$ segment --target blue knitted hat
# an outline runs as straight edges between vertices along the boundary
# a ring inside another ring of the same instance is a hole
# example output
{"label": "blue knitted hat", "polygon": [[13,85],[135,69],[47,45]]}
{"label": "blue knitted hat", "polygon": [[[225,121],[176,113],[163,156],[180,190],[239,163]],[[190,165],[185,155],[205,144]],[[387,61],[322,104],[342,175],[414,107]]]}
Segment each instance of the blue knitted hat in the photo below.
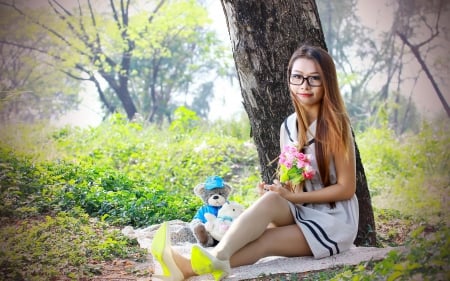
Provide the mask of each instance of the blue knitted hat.
{"label": "blue knitted hat", "polygon": [[224,183],[223,179],[219,176],[211,176],[207,178],[205,184],[205,189],[208,190],[214,189],[217,188],[222,188],[224,187]]}

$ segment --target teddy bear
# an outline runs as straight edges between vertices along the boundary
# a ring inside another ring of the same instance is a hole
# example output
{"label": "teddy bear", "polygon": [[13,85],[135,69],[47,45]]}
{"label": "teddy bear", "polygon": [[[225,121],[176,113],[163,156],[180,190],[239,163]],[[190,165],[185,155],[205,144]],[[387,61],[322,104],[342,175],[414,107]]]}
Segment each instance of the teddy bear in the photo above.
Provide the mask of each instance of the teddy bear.
{"label": "teddy bear", "polygon": [[195,215],[189,224],[189,226],[193,233],[198,243],[204,247],[208,247],[215,246],[218,242],[205,228],[206,219],[204,214],[210,214],[217,216],[220,209],[227,201],[228,197],[232,190],[232,187],[226,183],[224,181],[220,176],[209,176],[204,183],[199,183],[194,189],[194,193],[201,198],[204,204],[198,209]]}
{"label": "teddy bear", "polygon": [[243,206],[236,202],[226,202],[218,212],[217,217],[209,213],[205,214],[206,219],[207,221],[205,225],[206,231],[212,235],[215,240],[220,241],[225,233],[229,228],[234,220],[241,214],[245,211]]}

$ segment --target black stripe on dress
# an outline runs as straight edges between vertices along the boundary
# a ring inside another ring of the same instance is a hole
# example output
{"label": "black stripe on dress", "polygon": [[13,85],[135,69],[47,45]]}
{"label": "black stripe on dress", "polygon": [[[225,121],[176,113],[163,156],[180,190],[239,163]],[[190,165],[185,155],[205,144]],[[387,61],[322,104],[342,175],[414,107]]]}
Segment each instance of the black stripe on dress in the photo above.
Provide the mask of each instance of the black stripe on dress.
{"label": "black stripe on dress", "polygon": [[287,122],[288,118],[287,117],[284,121],[284,123],[285,129],[291,142],[294,143],[294,141],[291,136],[290,131],[288,127]]}
{"label": "black stripe on dress", "polygon": [[[291,136],[291,133],[288,127],[287,122],[288,118],[286,118],[283,123],[284,123],[284,126],[287,133],[288,137],[292,143],[296,143],[295,142]],[[315,142],[315,139],[314,138],[312,139],[306,144],[304,148],[310,145]]]}
{"label": "black stripe on dress", "polygon": [[[329,250],[331,257],[333,254],[333,249],[324,242],[327,242],[333,244],[336,250],[336,254],[339,254],[340,252],[339,248],[337,243],[329,238],[323,228],[315,222],[311,220],[307,220],[302,218],[300,213],[298,209],[296,207],[296,216],[299,221],[310,229],[314,236],[325,248]],[[320,232],[323,236],[326,241],[323,241],[319,236],[317,232],[313,229],[314,225]],[[311,223],[313,226],[312,226],[307,223]]]}

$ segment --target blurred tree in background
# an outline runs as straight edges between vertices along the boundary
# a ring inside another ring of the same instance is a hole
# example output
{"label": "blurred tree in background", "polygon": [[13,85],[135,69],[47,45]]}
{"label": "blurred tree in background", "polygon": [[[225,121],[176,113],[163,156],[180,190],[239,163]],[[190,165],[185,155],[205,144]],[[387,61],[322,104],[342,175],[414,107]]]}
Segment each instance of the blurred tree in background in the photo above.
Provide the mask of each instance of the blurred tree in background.
{"label": "blurred tree in background", "polygon": [[27,29],[26,24],[20,17],[0,8],[0,23],[3,43],[3,34],[7,34],[12,42],[22,42],[25,44],[29,44],[31,48],[27,49],[18,47],[17,44],[6,44],[0,43],[0,121],[3,123],[9,120],[26,121],[30,122],[39,119],[46,119],[63,114],[79,103],[78,93],[80,89],[80,83],[68,77],[61,72],[54,70],[49,63],[45,61],[38,62],[37,58],[43,59],[43,55],[36,51],[33,41],[29,39],[25,32],[32,33],[36,41],[45,48],[49,48],[50,44],[46,39],[44,32],[40,32],[34,29]]}
{"label": "blurred tree in background", "polygon": [[[212,94],[211,81],[229,73],[226,55],[214,31],[209,28],[210,20],[205,8],[198,1],[164,1],[129,1],[123,0],[100,3],[89,0],[74,3],[52,0],[45,4],[11,1],[0,1],[3,17],[1,21],[0,45],[19,52],[27,52],[30,62],[27,67],[36,69],[37,65],[52,73],[60,72],[66,76],[55,80],[65,81],[69,78],[78,84],[82,81],[88,81],[94,84],[106,115],[117,111],[125,113],[130,120],[138,113],[151,122],[162,123],[165,118],[170,121],[173,110],[180,104],[191,105],[192,100],[201,101],[206,105]],[[2,80],[2,93],[10,93],[20,89],[4,86],[12,83]],[[23,87],[40,95],[39,89],[33,86],[30,78]],[[57,84],[62,93],[69,94],[71,86]],[[208,114],[208,106],[202,106],[201,116]],[[67,107],[73,108],[77,103],[68,103]]]}
{"label": "blurred tree in background", "polygon": [[[182,105],[194,110],[202,118],[208,118],[215,91],[215,81],[221,77],[236,77],[236,72],[231,62],[232,51],[218,39],[218,26],[213,27],[206,8],[217,3],[211,0],[154,0],[94,2],[90,0],[74,2],[60,0],[42,1],[22,1],[0,0],[0,38],[1,72],[0,114],[2,121],[15,120],[55,119],[70,110],[76,110],[81,100],[79,94],[85,92],[84,86],[91,85],[90,95],[95,95],[102,105],[104,118],[113,112],[122,112],[131,120],[136,112],[148,121],[160,124],[173,121],[173,110]],[[448,80],[449,66],[448,43],[450,2],[439,0],[383,1],[375,3],[364,0],[346,0],[337,2],[316,0],[328,50],[336,61],[342,88],[355,130],[362,131],[370,127],[389,125],[398,135],[410,130],[417,132],[420,127],[423,110],[417,95],[424,95],[421,84],[431,83],[430,97],[438,97],[444,111],[448,113]],[[360,11],[365,4],[373,14],[381,11],[383,30],[379,30],[367,24],[367,15]],[[233,99],[239,99],[239,93],[233,93]]]}
{"label": "blurred tree in background", "polygon": [[[425,77],[433,86],[435,92],[428,95],[442,95],[440,100],[448,116],[447,104],[442,89],[448,89],[448,84],[445,80],[450,70],[448,46],[450,30],[448,19],[450,11],[450,2],[441,0],[431,1],[414,0],[410,1],[385,1],[385,6],[382,23],[389,23],[388,27],[380,33],[363,25],[361,15],[358,15],[358,4],[363,1],[353,0],[347,0],[338,2],[317,0],[318,8],[329,52],[333,55],[340,75],[341,85],[352,120],[355,128],[362,130],[375,125],[383,126],[387,120],[390,127],[400,134],[408,130],[418,131],[421,117],[412,96],[420,91],[417,85],[419,80],[428,67],[431,75]],[[417,49],[411,49],[400,35],[404,35]],[[415,51],[423,59],[423,63],[418,62],[412,55]],[[381,2],[370,7],[374,8],[382,6]],[[366,1],[363,5],[371,5]],[[375,8],[370,11],[376,13]]]}

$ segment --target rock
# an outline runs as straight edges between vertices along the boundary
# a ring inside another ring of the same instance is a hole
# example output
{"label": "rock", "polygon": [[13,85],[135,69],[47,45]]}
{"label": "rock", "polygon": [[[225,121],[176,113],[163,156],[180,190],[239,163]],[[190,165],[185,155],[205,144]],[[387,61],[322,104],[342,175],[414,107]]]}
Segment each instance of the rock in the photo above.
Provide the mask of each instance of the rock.
{"label": "rock", "polygon": [[[189,227],[189,223],[178,220],[173,220],[168,222],[169,226],[171,241],[172,245],[178,245],[188,243],[195,243],[196,240],[192,232]],[[134,229],[133,227],[129,226],[124,227],[121,231],[123,235],[132,239],[137,239],[138,242],[141,248],[149,248],[155,232],[160,227],[160,223],[156,225],[153,225],[143,228]]]}

